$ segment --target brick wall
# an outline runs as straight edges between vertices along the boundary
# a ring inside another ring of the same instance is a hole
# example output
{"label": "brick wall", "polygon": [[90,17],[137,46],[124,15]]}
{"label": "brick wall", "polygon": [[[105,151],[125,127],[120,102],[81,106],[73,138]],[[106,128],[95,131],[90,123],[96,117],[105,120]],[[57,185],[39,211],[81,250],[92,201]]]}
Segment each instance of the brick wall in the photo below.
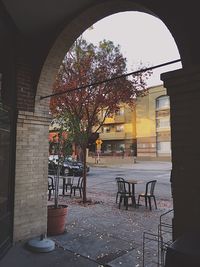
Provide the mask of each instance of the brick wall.
{"label": "brick wall", "polygon": [[48,133],[49,119],[44,117],[35,116],[35,114],[31,112],[19,112],[17,124],[17,135],[16,139],[17,143],[16,152],[16,170],[14,216],[14,241],[15,241],[46,233],[47,217],[47,192],[48,148]]}
{"label": "brick wall", "polygon": [[34,109],[34,100],[33,81],[33,75],[32,71],[31,64],[27,62],[22,58],[18,58],[16,75],[17,89],[17,106],[18,110],[29,111],[33,111]]}
{"label": "brick wall", "polygon": [[[16,139],[16,166],[14,212],[14,227],[13,240],[16,241],[34,237],[46,232],[47,228],[47,206],[48,162],[48,153],[49,149],[48,136],[50,119],[49,112],[49,98],[41,100],[40,96],[48,95],[52,93],[52,88],[58,68],[66,52],[66,35],[57,41],[57,45],[49,55],[43,67],[37,88],[36,97],[33,86],[33,69],[29,60],[20,56],[17,60],[17,70],[16,74],[17,88],[17,105],[18,113]],[[71,43],[67,45],[71,46]]]}

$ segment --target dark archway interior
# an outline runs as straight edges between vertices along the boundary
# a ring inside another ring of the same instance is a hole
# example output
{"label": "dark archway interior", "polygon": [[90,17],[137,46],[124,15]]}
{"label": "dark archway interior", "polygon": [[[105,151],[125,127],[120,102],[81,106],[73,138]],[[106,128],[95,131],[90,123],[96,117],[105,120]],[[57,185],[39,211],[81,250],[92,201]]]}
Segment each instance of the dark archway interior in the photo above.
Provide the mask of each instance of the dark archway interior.
{"label": "dark archway interior", "polygon": [[[16,119],[18,112],[34,112],[36,91],[41,71],[50,49],[61,32],[69,23],[92,7],[96,10],[91,21],[95,22],[100,19],[115,12],[130,10],[134,7],[138,10],[142,10],[159,17],[169,29],[175,40],[179,50],[183,66],[182,70],[175,71],[161,75],[170,98],[171,105],[172,153],[172,174],[171,179],[174,204],[174,220],[173,225],[174,239],[191,230],[199,232],[200,218],[199,206],[200,198],[199,190],[200,182],[198,178],[200,158],[200,131],[198,125],[199,118],[200,84],[200,55],[199,51],[200,43],[197,32],[197,28],[200,22],[198,3],[193,3],[174,1],[164,1],[150,0],[134,1],[130,0],[124,1],[100,0],[98,4],[105,7],[98,10],[96,1],[90,0],[64,0],[57,2],[53,0],[36,1],[17,0],[19,1],[2,0],[0,4],[0,34],[1,38],[0,49],[0,69],[3,79],[1,92],[2,102],[5,108],[10,114],[11,137],[7,148],[10,152],[6,167],[10,170],[5,179],[9,186],[7,188],[9,208],[6,213],[13,214],[13,202],[15,182],[15,153]],[[4,241],[8,239],[11,244],[12,228],[12,216],[11,214],[7,237],[1,237]],[[79,32],[75,33],[76,37],[88,26],[86,21],[84,26],[80,26]],[[0,150],[1,159],[4,151]]]}

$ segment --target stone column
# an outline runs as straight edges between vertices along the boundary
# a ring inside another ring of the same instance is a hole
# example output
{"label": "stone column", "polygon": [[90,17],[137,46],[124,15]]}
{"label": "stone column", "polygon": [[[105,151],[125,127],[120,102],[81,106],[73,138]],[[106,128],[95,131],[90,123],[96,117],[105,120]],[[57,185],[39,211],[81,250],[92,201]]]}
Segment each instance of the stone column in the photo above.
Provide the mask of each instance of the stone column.
{"label": "stone column", "polygon": [[48,179],[47,181],[48,171],[48,140],[49,118],[37,115],[32,112],[19,112],[17,124],[16,145],[16,170],[14,212],[14,241],[22,240],[39,235],[46,232],[47,224],[47,187]]}
{"label": "stone column", "polygon": [[164,85],[167,89],[167,93],[170,97],[171,127],[172,153],[172,171],[171,178],[172,194],[174,206],[173,235],[174,239],[188,231],[200,230],[200,126],[199,128],[200,120],[200,66],[194,68],[177,70],[172,72],[166,73],[161,75],[162,80],[164,81]]}

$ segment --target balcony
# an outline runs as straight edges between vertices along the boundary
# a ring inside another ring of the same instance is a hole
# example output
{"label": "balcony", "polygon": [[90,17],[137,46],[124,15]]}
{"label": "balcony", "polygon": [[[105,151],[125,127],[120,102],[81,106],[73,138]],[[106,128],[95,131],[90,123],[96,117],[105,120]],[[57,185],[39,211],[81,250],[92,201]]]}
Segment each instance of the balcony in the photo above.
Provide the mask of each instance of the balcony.
{"label": "balcony", "polygon": [[106,118],[104,124],[110,124],[121,123],[125,123],[125,116],[123,115],[117,115],[115,116],[110,118]]}
{"label": "balcony", "polygon": [[125,123],[125,116],[123,115],[116,115],[114,118],[114,122],[117,123]]}
{"label": "balcony", "polygon": [[134,133],[132,132],[127,132],[125,136],[125,139],[136,139],[136,137]]}
{"label": "balcony", "polygon": [[125,132],[110,132],[106,133],[100,133],[99,138],[103,140],[121,140],[125,139],[126,135]]}

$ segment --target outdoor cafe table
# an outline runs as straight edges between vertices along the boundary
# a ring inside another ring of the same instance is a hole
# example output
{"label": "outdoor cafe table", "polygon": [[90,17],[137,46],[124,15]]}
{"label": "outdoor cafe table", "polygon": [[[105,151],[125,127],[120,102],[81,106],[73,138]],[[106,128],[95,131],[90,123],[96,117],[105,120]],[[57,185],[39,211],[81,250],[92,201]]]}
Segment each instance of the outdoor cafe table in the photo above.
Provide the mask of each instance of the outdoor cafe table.
{"label": "outdoor cafe table", "polygon": [[133,202],[135,207],[138,205],[136,205],[135,190],[135,185],[138,184],[144,183],[145,182],[141,180],[131,179],[126,179],[126,183],[127,181],[132,187]]}

